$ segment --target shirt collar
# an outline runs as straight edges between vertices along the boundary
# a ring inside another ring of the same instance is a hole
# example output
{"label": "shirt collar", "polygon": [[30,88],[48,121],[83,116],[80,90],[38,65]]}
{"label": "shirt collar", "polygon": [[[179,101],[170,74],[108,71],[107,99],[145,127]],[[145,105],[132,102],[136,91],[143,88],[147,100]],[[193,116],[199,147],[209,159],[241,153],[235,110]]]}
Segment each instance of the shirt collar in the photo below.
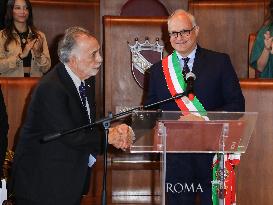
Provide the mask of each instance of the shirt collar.
{"label": "shirt collar", "polygon": [[71,69],[67,64],[64,64],[66,69],[66,70],[71,78],[73,82],[77,89],[79,89],[79,87],[82,81],[81,81],[79,77],[75,74],[74,73]]}
{"label": "shirt collar", "polygon": [[[197,45],[196,45],[192,52],[186,57],[190,58],[189,62],[193,61],[194,60],[197,48]],[[180,61],[182,57],[181,54],[180,55],[177,51],[177,56]]]}
{"label": "shirt collar", "polygon": [[[192,72],[193,68],[193,65],[197,49],[197,44],[196,46],[191,53],[187,56],[189,59],[188,64],[187,62],[190,71]],[[183,63],[185,62],[180,60],[182,59],[182,57],[177,51],[177,56],[179,60],[179,62],[182,62],[182,65],[180,66],[184,67]]]}

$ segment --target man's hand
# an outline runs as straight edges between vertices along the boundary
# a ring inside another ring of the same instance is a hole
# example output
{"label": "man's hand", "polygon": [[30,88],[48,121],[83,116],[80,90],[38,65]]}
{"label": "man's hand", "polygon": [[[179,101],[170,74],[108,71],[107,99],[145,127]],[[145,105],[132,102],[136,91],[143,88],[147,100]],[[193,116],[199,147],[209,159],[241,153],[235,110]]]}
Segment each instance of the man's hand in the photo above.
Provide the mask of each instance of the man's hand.
{"label": "man's hand", "polygon": [[197,116],[193,114],[186,114],[188,115],[184,115],[179,118],[179,121],[204,121],[205,119],[200,116]]}
{"label": "man's hand", "polygon": [[111,144],[117,148],[123,149],[124,150],[128,148],[132,145],[134,138],[135,135],[131,127],[125,124],[121,124],[109,129],[108,143]]}

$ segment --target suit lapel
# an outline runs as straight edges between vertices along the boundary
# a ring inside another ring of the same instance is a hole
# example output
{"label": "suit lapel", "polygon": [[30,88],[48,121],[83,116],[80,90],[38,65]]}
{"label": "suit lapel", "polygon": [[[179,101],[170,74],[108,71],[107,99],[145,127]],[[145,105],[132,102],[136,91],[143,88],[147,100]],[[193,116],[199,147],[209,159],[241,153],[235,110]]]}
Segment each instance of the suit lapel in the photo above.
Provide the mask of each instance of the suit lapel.
{"label": "suit lapel", "polygon": [[202,48],[198,45],[197,44],[197,48],[194,61],[193,66],[192,72],[197,76],[198,76],[201,71],[201,68],[202,70],[204,66],[203,63],[204,65],[203,55]]}
{"label": "suit lapel", "polygon": [[60,80],[61,80],[63,85],[65,86],[67,90],[75,101],[76,101],[77,106],[81,111],[82,115],[86,117],[86,112],[83,107],[82,104],[80,97],[78,93],[77,89],[74,84],[73,81],[67,72],[64,65],[62,64],[60,64],[62,65],[57,67]]}
{"label": "suit lapel", "polygon": [[86,92],[89,107],[90,113],[90,118],[93,123],[96,118],[95,113],[96,111],[95,106],[96,108],[95,101],[95,76],[92,76],[92,77],[86,80],[85,81],[86,88],[87,94]]}
{"label": "suit lapel", "polygon": [[86,88],[87,94],[86,92],[88,102],[90,107],[90,111],[92,107],[92,104],[94,104],[94,100],[95,86],[95,77],[92,77],[86,80],[85,81]]}

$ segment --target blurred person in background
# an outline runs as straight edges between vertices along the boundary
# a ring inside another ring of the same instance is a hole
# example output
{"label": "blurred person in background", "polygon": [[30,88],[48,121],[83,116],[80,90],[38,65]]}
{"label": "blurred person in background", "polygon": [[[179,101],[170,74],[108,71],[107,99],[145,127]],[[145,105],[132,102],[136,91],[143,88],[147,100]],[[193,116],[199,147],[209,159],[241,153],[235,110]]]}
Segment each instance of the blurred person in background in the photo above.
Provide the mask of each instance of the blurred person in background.
{"label": "blurred person in background", "polygon": [[32,7],[29,0],[9,0],[6,7],[5,24],[5,28],[0,31],[0,77],[41,77],[44,73],[48,71],[51,65],[51,61],[45,34],[40,31],[34,26],[33,21]]}
{"label": "blurred person in background", "polygon": [[264,25],[258,32],[256,39],[254,43],[250,59],[250,66],[257,70],[259,73],[259,77],[262,78],[273,78],[273,0],[270,0],[268,17]]}

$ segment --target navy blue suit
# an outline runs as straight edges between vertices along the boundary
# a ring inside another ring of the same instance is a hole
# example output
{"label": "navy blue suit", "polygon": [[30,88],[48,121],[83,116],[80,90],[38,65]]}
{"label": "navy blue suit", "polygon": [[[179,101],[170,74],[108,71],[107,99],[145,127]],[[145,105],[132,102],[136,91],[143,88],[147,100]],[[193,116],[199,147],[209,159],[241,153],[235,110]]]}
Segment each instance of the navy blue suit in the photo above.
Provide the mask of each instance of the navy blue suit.
{"label": "navy blue suit", "polygon": [[[197,48],[192,71],[196,76],[196,80],[194,82],[194,93],[207,111],[244,111],[245,107],[244,97],[243,97],[237,76],[231,63],[229,55],[212,51],[197,46]],[[202,187],[203,192],[200,192],[201,200],[201,205],[207,205],[211,204],[211,168],[213,155],[208,154],[204,155],[196,154],[169,154],[167,157],[167,183],[175,184],[180,183],[185,186],[184,182],[190,185],[193,183],[196,189],[199,183]],[[145,104],[153,103],[171,97],[170,93],[167,86],[162,67],[162,63],[161,61],[151,66],[150,71],[149,88],[147,100],[146,99]],[[190,205],[194,204],[195,193],[191,192],[172,193],[168,192],[167,196],[168,204]],[[161,105],[157,108],[164,110],[171,111],[181,111],[174,100]],[[181,191],[181,189],[176,191]]]}

